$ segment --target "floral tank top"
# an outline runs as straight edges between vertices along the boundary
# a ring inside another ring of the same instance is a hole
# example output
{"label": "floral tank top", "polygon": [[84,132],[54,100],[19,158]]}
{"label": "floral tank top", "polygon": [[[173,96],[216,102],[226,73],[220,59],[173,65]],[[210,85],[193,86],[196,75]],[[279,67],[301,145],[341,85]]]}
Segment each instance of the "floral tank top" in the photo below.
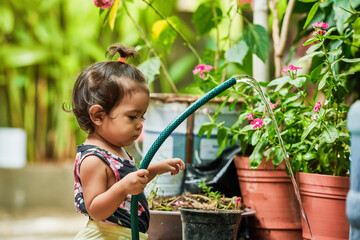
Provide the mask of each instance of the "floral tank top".
{"label": "floral tank top", "polygon": [[[80,164],[87,156],[94,155],[98,157],[108,165],[114,173],[117,182],[129,173],[137,170],[134,159],[128,154],[130,160],[125,160],[99,147],[90,145],[81,145],[77,147],[77,153],[74,165],[75,191],[75,206],[78,211],[90,217],[86,209],[83,196],[83,193],[80,176]],[[131,215],[130,211],[131,207],[131,195],[128,195],[124,202],[122,202],[116,211],[108,218],[101,222],[112,224],[117,224],[131,229]],[[138,199],[139,230],[144,233],[148,230],[150,218],[147,200],[144,193],[140,193]]]}

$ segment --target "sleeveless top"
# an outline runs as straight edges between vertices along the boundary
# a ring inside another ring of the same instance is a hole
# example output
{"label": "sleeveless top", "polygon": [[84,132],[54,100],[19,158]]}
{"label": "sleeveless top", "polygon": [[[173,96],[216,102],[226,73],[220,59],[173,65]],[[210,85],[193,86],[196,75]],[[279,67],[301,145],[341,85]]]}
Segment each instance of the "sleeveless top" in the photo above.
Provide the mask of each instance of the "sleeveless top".
{"label": "sleeveless top", "polygon": [[[77,147],[77,153],[74,165],[75,191],[75,206],[77,211],[90,217],[86,209],[83,196],[83,193],[80,176],[80,163],[88,156],[93,155],[98,157],[110,167],[114,174],[117,182],[129,173],[137,171],[134,159],[127,153],[130,159],[131,160],[125,160],[99,147],[91,145],[81,145]],[[130,211],[131,207],[131,195],[127,195],[125,201],[121,203],[117,210],[109,217],[106,220],[100,221],[104,223],[117,224],[131,229],[131,215]],[[147,200],[144,193],[140,193],[138,199],[139,231],[144,233],[148,230],[150,218],[149,210]]]}

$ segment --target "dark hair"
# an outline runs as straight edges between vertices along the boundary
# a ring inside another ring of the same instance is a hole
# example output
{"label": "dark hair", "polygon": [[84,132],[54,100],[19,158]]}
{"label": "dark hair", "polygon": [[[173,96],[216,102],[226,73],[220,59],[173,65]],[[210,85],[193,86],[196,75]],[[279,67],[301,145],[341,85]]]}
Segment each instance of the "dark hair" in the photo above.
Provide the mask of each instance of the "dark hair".
{"label": "dark hair", "polygon": [[113,44],[107,49],[106,54],[110,59],[110,61],[98,62],[84,69],[79,75],[74,86],[72,96],[72,110],[81,128],[89,133],[94,132],[94,125],[91,120],[89,110],[91,106],[97,104],[101,106],[106,114],[109,114],[112,108],[116,106],[126,95],[131,94],[136,91],[144,91],[149,94],[146,79],[139,69],[132,65],[118,61],[113,61],[111,60],[116,53],[119,53],[122,58],[134,57],[138,52],[132,48],[128,48],[121,44]]}

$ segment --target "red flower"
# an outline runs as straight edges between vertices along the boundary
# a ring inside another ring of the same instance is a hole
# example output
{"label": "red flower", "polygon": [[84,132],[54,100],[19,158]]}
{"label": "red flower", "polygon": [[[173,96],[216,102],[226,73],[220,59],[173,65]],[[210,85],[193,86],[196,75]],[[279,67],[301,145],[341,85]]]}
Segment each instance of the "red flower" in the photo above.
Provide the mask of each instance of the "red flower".
{"label": "red flower", "polygon": [[103,9],[107,9],[111,7],[113,5],[114,1],[115,0],[93,0],[94,3],[96,7],[99,7]]}
{"label": "red flower", "polygon": [[254,119],[254,115],[251,113],[250,112],[247,116],[248,121],[249,120],[253,120]]}
{"label": "red flower", "polygon": [[314,107],[313,111],[316,113],[320,110],[321,106],[321,103],[319,102],[317,102]]}
{"label": "red flower", "polygon": [[259,128],[263,126],[264,119],[257,118],[255,119],[253,120],[255,121],[251,121],[250,124],[255,126],[252,127],[254,128],[252,129],[256,129]]}
{"label": "red flower", "polygon": [[195,76],[198,73],[200,73],[200,78],[204,78],[205,76],[204,72],[208,72],[212,70],[214,68],[210,65],[201,64],[197,66],[196,66],[194,70],[192,71]]}
{"label": "red flower", "polygon": [[295,70],[302,69],[302,67],[297,67],[293,65],[289,65],[289,70]]}
{"label": "red flower", "polygon": [[321,28],[325,29],[329,27],[329,25],[323,22],[318,22],[311,25],[316,29],[317,28]]}

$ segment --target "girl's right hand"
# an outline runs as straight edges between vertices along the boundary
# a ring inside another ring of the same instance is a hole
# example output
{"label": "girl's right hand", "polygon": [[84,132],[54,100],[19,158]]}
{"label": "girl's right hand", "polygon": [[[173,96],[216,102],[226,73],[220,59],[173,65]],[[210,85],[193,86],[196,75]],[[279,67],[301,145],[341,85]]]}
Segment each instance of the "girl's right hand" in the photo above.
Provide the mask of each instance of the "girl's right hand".
{"label": "girl's right hand", "polygon": [[127,194],[133,195],[137,195],[143,192],[148,182],[148,180],[147,176],[149,173],[149,171],[145,169],[141,169],[137,171],[127,174],[121,181],[117,182],[122,185],[126,190]]}

